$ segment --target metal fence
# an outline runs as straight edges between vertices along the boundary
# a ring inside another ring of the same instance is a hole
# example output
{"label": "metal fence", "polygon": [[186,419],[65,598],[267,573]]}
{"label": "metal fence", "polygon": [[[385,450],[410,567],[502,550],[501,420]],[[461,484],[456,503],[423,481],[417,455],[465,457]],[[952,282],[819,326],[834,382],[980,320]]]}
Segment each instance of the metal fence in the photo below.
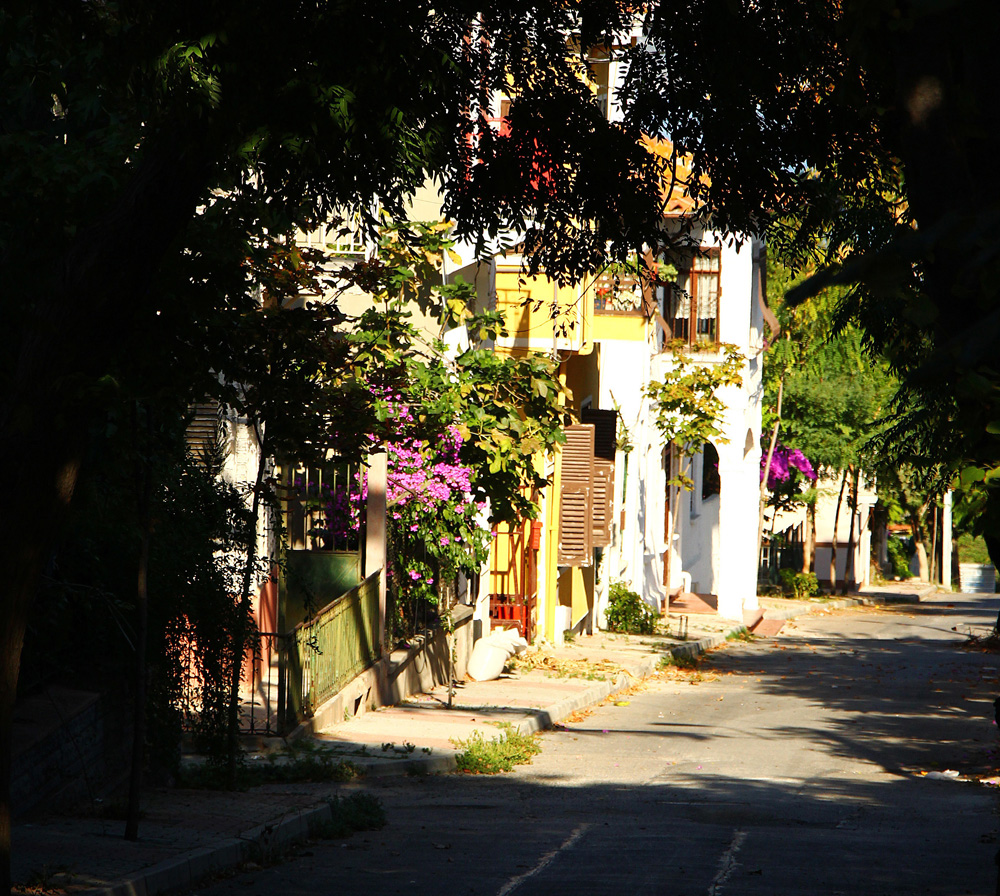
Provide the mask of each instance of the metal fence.
{"label": "metal fence", "polygon": [[319,705],[333,696],[356,676],[374,663],[382,654],[379,638],[379,585],[381,573],[374,573],[357,586],[319,612],[314,618],[299,624],[289,635],[287,672],[289,701],[297,721],[310,717]]}
{"label": "metal fence", "polygon": [[[244,662],[240,693],[240,731],[246,734],[285,735],[300,722],[312,716],[318,707],[381,657],[382,651],[379,641],[379,588],[381,572],[376,572],[287,633],[261,632],[252,655]],[[195,729],[202,708],[201,683],[196,673],[196,639],[186,634],[181,662],[185,670],[180,706],[186,729]]]}
{"label": "metal fence", "polygon": [[798,570],[802,567],[804,555],[804,545],[802,541],[802,525],[795,527],[790,527],[783,532],[767,536],[761,546],[758,571],[758,585],[775,585],[780,584],[780,570],[788,568]]}

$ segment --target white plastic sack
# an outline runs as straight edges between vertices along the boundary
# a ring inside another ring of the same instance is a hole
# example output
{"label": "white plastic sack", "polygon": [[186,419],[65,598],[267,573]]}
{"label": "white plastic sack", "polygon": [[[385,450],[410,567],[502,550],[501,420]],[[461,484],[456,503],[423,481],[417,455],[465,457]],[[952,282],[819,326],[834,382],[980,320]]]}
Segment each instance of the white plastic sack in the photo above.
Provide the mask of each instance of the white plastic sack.
{"label": "white plastic sack", "polygon": [[488,637],[481,638],[475,645],[467,667],[467,675],[474,681],[489,681],[498,678],[509,658],[526,650],[528,645],[525,639],[519,635],[517,629],[493,631]]}

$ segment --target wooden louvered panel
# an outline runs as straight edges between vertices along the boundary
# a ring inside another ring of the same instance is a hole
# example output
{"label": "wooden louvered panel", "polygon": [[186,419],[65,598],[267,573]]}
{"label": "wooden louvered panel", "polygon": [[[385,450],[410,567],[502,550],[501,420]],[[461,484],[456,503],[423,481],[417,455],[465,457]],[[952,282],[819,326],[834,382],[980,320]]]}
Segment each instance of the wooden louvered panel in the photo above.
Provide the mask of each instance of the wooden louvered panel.
{"label": "wooden louvered panel", "polygon": [[574,424],[564,428],[566,442],[562,448],[562,456],[561,477],[564,482],[577,482],[590,483],[592,479],[594,451],[595,427],[591,424]]}
{"label": "wooden louvered panel", "polygon": [[558,564],[565,566],[592,566],[592,499],[594,426],[589,424],[576,424],[564,428],[566,440],[561,453],[560,527],[559,534]]}
{"label": "wooden louvered panel", "polygon": [[617,420],[618,416],[616,411],[591,408],[586,408],[581,413],[581,419],[584,424],[593,424],[595,429],[594,457],[605,459],[613,462],[615,458],[617,435]]}
{"label": "wooden louvered panel", "polygon": [[610,461],[599,459],[594,461],[594,471],[592,501],[592,547],[608,547],[611,543],[611,531],[612,505],[614,489],[614,464]]}
{"label": "wooden louvered panel", "polygon": [[592,566],[592,523],[591,519],[592,489],[589,483],[563,481],[562,485],[559,518],[559,537],[557,563],[561,566]]}
{"label": "wooden louvered panel", "polygon": [[185,437],[189,451],[196,458],[202,457],[208,452],[214,449],[217,441],[220,419],[220,405],[217,399],[206,399],[205,401],[197,403],[191,408],[193,416],[186,429]]}

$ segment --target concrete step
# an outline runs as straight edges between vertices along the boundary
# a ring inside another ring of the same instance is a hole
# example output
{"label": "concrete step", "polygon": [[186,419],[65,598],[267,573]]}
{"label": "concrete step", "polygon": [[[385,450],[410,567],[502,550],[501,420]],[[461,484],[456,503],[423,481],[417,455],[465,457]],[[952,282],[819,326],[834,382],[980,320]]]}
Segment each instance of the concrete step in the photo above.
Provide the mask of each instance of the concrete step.
{"label": "concrete step", "polygon": [[758,637],[773,637],[779,633],[784,624],[784,620],[776,619],[762,619],[752,630],[753,634]]}
{"label": "concrete step", "polygon": [[760,608],[751,610],[744,610],[743,615],[744,623],[749,631],[756,633],[757,629],[764,620],[764,611]]}

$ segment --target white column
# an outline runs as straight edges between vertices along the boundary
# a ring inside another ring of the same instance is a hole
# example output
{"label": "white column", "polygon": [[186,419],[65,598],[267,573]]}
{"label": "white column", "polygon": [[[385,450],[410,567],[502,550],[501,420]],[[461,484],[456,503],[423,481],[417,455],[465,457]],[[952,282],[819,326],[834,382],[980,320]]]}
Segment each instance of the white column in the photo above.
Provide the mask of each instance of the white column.
{"label": "white column", "polygon": [[370,455],[367,481],[368,485],[366,515],[365,565],[364,574],[366,578],[375,572],[381,570],[379,585],[379,644],[384,646],[386,637],[386,588],[387,584],[386,553],[386,505],[387,453],[382,452]]}
{"label": "white column", "polygon": [[758,491],[756,487],[756,468],[740,458],[734,463],[731,457],[732,446],[725,446],[726,453],[720,452],[720,499],[718,548],[719,554],[717,592],[719,613],[721,617],[742,621],[744,611],[759,608],[756,590],[757,569],[756,546]]}

